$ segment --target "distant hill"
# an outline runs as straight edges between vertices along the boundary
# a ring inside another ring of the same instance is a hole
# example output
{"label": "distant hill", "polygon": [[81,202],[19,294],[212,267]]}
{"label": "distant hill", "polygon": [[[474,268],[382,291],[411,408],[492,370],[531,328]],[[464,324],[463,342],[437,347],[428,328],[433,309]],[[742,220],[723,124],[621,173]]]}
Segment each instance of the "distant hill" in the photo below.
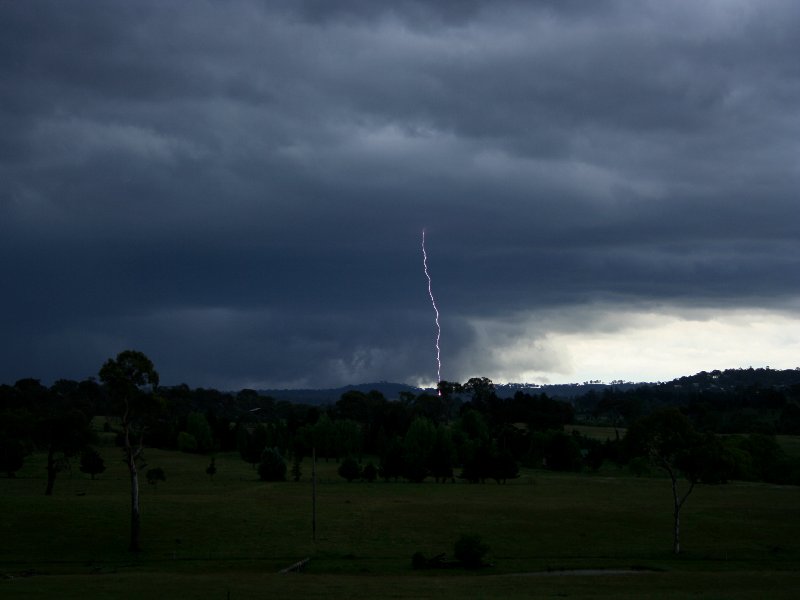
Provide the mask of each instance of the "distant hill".
{"label": "distant hill", "polygon": [[542,385],[522,383],[494,384],[497,396],[503,398],[511,398],[519,391],[529,394],[545,394],[551,398],[570,399],[577,397],[592,391],[601,392],[606,389],[625,390],[641,386],[653,385],[648,383],[614,382],[609,384],[597,382],[587,382],[583,383],[561,384],[552,384]]}
{"label": "distant hill", "polygon": [[[403,391],[416,395],[426,392],[435,394],[436,390],[432,388],[422,388],[405,384],[381,381],[380,382],[357,384],[334,388],[314,389],[259,389],[258,394],[280,400],[315,405],[332,404],[339,400],[344,393],[353,390],[367,393],[374,390],[379,392],[388,400],[399,400]],[[642,385],[650,385],[645,383],[616,382],[611,384],[589,382],[585,383],[549,385],[522,383],[495,384],[496,394],[502,398],[511,398],[519,391],[531,394],[545,394],[554,398],[570,399],[593,390],[598,392],[608,388],[623,390]]]}
{"label": "distant hill", "polygon": [[[417,396],[427,390],[406,384],[386,382],[381,382],[357,384],[335,388],[313,389],[264,389],[258,390],[258,394],[272,397],[277,400],[284,400],[299,403],[314,405],[332,404],[339,400],[344,393],[350,391],[359,391],[365,393],[375,390],[379,392],[388,400],[399,400],[401,392],[408,392]],[[432,389],[428,389],[432,393],[436,392]]]}
{"label": "distant hill", "polygon": [[[502,398],[509,398],[519,391],[530,394],[545,394],[553,398],[569,400],[591,392],[600,393],[607,389],[623,391],[639,387],[680,388],[719,390],[753,387],[789,387],[800,384],[800,368],[781,370],[766,368],[733,369],[702,371],[694,375],[680,377],[668,382],[630,382],[616,381],[609,383],[603,383],[596,381],[568,384],[541,385],[528,383],[495,384],[496,394]],[[334,404],[345,392],[354,390],[366,393],[374,390],[380,392],[387,400],[399,400],[402,392],[418,395],[424,392],[435,393],[433,388],[422,388],[405,384],[382,381],[331,388],[317,389],[266,389],[258,390],[259,394],[279,400],[315,405]]]}
{"label": "distant hill", "polygon": [[716,370],[708,372],[703,371],[694,375],[681,377],[668,383],[674,386],[689,386],[702,389],[726,389],[756,387],[788,387],[800,385],[800,368],[780,370],[767,368],[751,369],[736,369]]}

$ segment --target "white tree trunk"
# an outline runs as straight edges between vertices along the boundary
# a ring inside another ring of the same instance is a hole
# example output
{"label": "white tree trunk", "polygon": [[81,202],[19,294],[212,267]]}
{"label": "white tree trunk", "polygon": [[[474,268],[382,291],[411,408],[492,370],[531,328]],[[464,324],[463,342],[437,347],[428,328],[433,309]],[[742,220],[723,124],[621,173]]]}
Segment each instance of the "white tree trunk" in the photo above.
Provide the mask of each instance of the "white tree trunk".
{"label": "white tree trunk", "polygon": [[667,469],[671,478],[674,504],[674,513],[673,548],[674,554],[680,554],[680,510],[693,489],[695,484],[694,480],[690,480],[690,484],[685,494],[681,498],[679,495],[677,474],[671,469]]}
{"label": "white tree trunk", "polygon": [[129,550],[137,553],[140,549],[139,541],[140,527],[140,519],[139,496],[138,472],[136,464],[136,459],[141,452],[141,448],[134,450],[131,444],[130,435],[130,425],[127,420],[128,416],[127,406],[126,408],[123,425],[125,437],[124,436],[126,460],[129,469],[131,490],[131,520],[130,541]]}

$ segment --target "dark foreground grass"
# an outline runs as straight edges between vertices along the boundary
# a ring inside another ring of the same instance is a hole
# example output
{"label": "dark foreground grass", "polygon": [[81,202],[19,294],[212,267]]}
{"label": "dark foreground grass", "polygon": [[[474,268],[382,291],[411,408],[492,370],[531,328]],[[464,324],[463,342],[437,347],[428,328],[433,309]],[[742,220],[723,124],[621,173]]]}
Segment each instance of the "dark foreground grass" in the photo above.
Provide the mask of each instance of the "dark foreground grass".
{"label": "dark foreground grass", "polygon": [[761,571],[684,573],[680,572],[607,575],[486,575],[476,576],[454,575],[441,576],[397,575],[283,575],[228,571],[211,573],[129,573],[87,576],[83,575],[43,576],[0,583],[0,594],[9,598],[61,598],[65,599],[102,598],[189,598],[215,600],[251,598],[456,598],[577,598],[656,599],[701,598],[711,600],[732,600],[761,598],[795,600],[800,586],[800,574],[783,571],[775,575]]}
{"label": "dark foreground grass", "polygon": [[[43,466],[33,459],[17,481],[0,478],[0,598],[99,598],[402,597],[722,598],[794,598],[800,596],[800,488],[747,484],[698,487],[684,507],[684,554],[676,559],[671,553],[671,499],[668,480],[529,472],[507,485],[375,483],[347,483],[336,476],[334,463],[319,465],[317,539],[312,541],[310,465],[304,463],[304,482],[259,483],[253,470],[236,456],[217,456],[218,473],[213,482],[203,473],[208,459],[184,454],[149,451],[149,465],[164,467],[168,480],[154,488],[142,483],[143,552],[133,556],[127,552],[128,492],[125,468],[114,448],[105,450],[108,471],[96,482],[77,472],[58,479],[54,497],[44,497]],[[421,572],[410,570],[412,553],[450,553],[459,533],[479,533],[489,546],[491,567],[478,572]],[[279,570],[305,557],[312,558],[303,574],[277,574]]]}

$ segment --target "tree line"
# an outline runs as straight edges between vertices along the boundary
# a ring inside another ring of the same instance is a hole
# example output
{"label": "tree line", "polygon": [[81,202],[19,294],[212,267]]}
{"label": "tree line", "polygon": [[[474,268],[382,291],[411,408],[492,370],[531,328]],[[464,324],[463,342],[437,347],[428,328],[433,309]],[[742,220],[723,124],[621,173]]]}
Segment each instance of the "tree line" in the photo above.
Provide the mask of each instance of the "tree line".
{"label": "tree line", "polygon": [[[129,471],[131,494],[131,549],[138,549],[138,476],[145,445],[210,455],[209,476],[217,472],[213,457],[216,452],[237,452],[266,480],[300,479],[302,461],[313,453],[321,460],[338,462],[341,476],[351,482],[355,479],[420,482],[429,479],[437,482],[502,483],[518,477],[520,466],[562,471],[596,471],[609,461],[644,476],[653,468],[665,472],[672,482],[677,544],[680,510],[696,483],[720,483],[734,479],[800,484],[800,466],[783,452],[771,432],[752,432],[746,435],[720,435],[720,419],[708,418],[720,401],[701,389],[686,402],[666,402],[664,389],[607,390],[601,396],[593,392],[569,402],[522,390],[507,398],[499,397],[491,380],[479,376],[464,383],[440,382],[438,390],[417,394],[402,392],[398,400],[388,400],[379,392],[347,391],[331,406],[317,406],[280,401],[247,389],[234,393],[184,386],[161,386],[153,364],[142,352],[125,351],[103,363],[96,378],[77,381],[60,380],[48,387],[31,378],[0,386],[0,471],[12,478],[33,450],[46,454],[46,495],[52,495],[57,476],[79,456],[81,470],[93,476],[103,471],[93,420],[99,418],[108,436],[115,438]],[[788,422],[798,405],[794,389],[755,388],[765,410],[775,422]],[[583,418],[617,427],[616,436],[601,442],[566,428],[576,422],[576,406]]]}
{"label": "tree line", "polygon": [[[346,391],[333,405],[319,406],[279,401],[249,389],[232,393],[183,385],[159,387],[152,363],[144,356],[146,371],[153,373],[132,386],[149,399],[141,442],[153,447],[205,454],[236,451],[257,469],[266,448],[274,450],[286,461],[309,457],[313,448],[320,460],[374,459],[378,478],[391,479],[451,481],[458,478],[471,482],[505,481],[516,476],[519,466],[567,471],[598,470],[606,461],[644,473],[649,465],[626,431],[652,413],[674,408],[684,416],[699,434],[720,434],[714,480],[762,480],[777,483],[799,483],[797,467],[781,450],[772,433],[757,424],[769,418],[788,427],[795,412],[800,410],[795,388],[761,388],[751,383],[750,394],[740,388],[727,392],[729,403],[722,402],[719,391],[699,390],[681,402],[669,402],[664,389],[651,386],[616,392],[612,387],[600,395],[594,392],[567,402],[540,394],[519,391],[509,398],[499,398],[490,379],[473,378],[463,384],[442,381],[438,390],[417,394],[402,392],[398,400],[388,400],[379,392]],[[11,476],[21,468],[27,455],[36,450],[47,454],[47,494],[52,493],[57,474],[80,455],[83,470],[91,474],[98,462],[91,448],[96,441],[91,418],[101,417],[106,431],[115,435],[118,446],[130,447],[132,410],[123,408],[132,390],[124,391],[117,376],[106,368],[98,377],[79,381],[58,380],[50,388],[31,378],[0,386],[0,471]],[[614,439],[599,441],[564,429],[576,421],[576,410],[582,422],[611,425],[619,430]],[[709,416],[744,406],[752,412],[747,435],[730,432],[730,419]]]}
{"label": "tree line", "polygon": [[669,382],[631,386],[607,386],[601,391],[593,390],[574,397],[575,410],[581,421],[624,426],[656,410],[668,407],[676,407],[689,416],[697,428],[722,434],[754,433],[800,435],[800,369],[777,370],[768,368],[716,370],[679,378]]}
{"label": "tree line", "polygon": [[[510,398],[499,398],[490,379],[476,376],[463,384],[442,381],[437,391],[415,394],[404,391],[398,400],[388,400],[379,392],[346,391],[333,405],[319,406],[279,401],[249,389],[231,393],[182,385],[159,387],[155,374],[138,383],[152,388],[144,436],[149,446],[205,454],[236,451],[256,468],[266,447],[288,460],[309,457],[313,448],[321,460],[375,458],[378,477],[413,481],[461,479],[472,482],[493,480],[501,482],[514,477],[519,466],[568,471],[597,470],[606,460],[642,472],[646,465],[625,431],[652,413],[675,406],[699,433],[729,434],[730,420],[708,417],[712,414],[745,406],[752,410],[754,401],[743,401],[745,391],[728,392],[734,400],[724,404],[718,391],[700,390],[682,403],[666,401],[664,388],[645,387],[617,392],[610,388],[602,394],[590,393],[569,403],[540,394],[519,391]],[[47,453],[47,494],[51,494],[57,473],[69,466],[71,459],[86,454],[82,467],[89,474],[97,461],[90,449],[95,442],[91,418],[102,417],[106,431],[116,434],[118,445],[124,447],[131,434],[131,412],[124,410],[125,394],[109,369],[81,382],[60,380],[48,387],[31,378],[0,386],[0,471],[11,476],[22,467],[26,456],[35,450]],[[782,452],[771,432],[757,429],[748,435],[720,435],[715,479],[722,481],[729,479],[763,480],[778,483],[797,483],[798,476],[792,463]],[[750,398],[757,398],[761,407],[749,421],[751,431],[761,414],[777,416],[787,427],[799,406],[794,389],[763,389],[752,384]],[[563,429],[576,421],[576,410],[582,411],[581,420],[587,421],[587,405],[589,421],[617,426],[617,438],[601,442]],[[145,366],[156,373],[148,359]]]}

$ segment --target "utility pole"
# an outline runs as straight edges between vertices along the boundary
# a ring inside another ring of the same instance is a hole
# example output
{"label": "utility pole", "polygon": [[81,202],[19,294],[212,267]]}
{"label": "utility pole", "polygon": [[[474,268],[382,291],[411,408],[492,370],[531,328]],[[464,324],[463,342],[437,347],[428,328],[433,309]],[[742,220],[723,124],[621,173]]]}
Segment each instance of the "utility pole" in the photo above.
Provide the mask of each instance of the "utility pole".
{"label": "utility pole", "polygon": [[315,448],[312,448],[312,541],[316,543],[316,457]]}

